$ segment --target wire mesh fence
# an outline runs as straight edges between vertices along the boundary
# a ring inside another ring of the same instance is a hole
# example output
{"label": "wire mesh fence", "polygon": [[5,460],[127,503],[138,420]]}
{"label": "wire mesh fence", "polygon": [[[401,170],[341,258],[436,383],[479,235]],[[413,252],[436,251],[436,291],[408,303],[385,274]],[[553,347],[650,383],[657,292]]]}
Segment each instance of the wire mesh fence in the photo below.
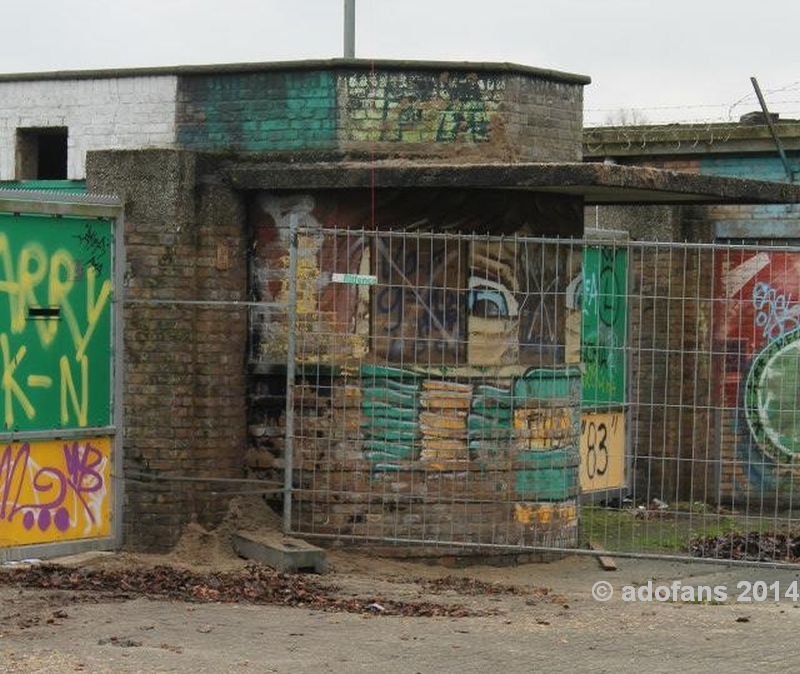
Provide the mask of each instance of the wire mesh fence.
{"label": "wire mesh fence", "polygon": [[[553,551],[600,549],[627,554],[793,562],[800,550],[793,533],[798,390],[798,248],[686,245],[378,231],[299,230],[280,272],[280,296],[291,310],[257,316],[252,356],[259,365],[255,384],[268,399],[288,401],[285,408],[255,411],[257,425],[283,428],[285,460],[274,467],[286,471],[285,523],[294,533],[390,543]],[[276,368],[291,353],[289,376]],[[253,272],[263,280],[266,262]]]}

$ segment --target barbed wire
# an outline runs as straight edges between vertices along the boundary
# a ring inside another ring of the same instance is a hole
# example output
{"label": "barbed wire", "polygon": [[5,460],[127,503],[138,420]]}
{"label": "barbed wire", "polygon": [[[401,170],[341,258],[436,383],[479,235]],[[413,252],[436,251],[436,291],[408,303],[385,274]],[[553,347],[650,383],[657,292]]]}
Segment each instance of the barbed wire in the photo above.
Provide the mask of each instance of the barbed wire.
{"label": "barbed wire", "polygon": [[[608,119],[613,115],[623,116],[627,115],[635,120],[635,125],[661,124],[675,123],[680,124],[701,124],[731,122],[738,122],[737,109],[745,105],[754,105],[759,109],[759,104],[755,92],[751,92],[733,102],[653,105],[639,106],[628,106],[623,103],[616,107],[587,107],[584,111],[586,119],[584,126],[606,126],[615,124]],[[800,91],[800,80],[784,85],[764,90],[770,110],[779,113],[783,119],[800,118],[800,100],[795,96],[775,98],[775,94]]]}

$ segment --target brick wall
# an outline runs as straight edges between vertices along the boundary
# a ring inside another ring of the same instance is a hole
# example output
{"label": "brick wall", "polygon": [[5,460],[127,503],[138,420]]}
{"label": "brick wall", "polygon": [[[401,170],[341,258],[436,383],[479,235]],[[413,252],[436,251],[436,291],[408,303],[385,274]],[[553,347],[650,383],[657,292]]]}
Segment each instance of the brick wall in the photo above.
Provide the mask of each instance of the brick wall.
{"label": "brick wall", "polygon": [[519,76],[509,80],[509,101],[517,101],[516,111],[509,113],[507,123],[511,137],[520,145],[520,161],[581,161],[582,151],[580,140],[582,132],[583,88],[574,84]]}
{"label": "brick wall", "polygon": [[206,482],[206,478],[234,479],[242,476],[246,424],[244,355],[246,351],[246,312],[228,303],[246,298],[246,282],[244,208],[236,195],[221,187],[197,187],[200,160],[195,154],[171,151],[97,152],[88,155],[87,174],[89,190],[119,194],[125,201],[125,235],[126,251],[124,325],[124,459],[126,498],[124,529],[126,544],[142,550],[164,550],[173,545],[190,519],[213,524],[227,507],[222,494],[231,487],[228,483]]}
{"label": "brick wall", "polygon": [[86,152],[109,149],[180,148],[203,151],[240,152],[318,152],[372,156],[445,158],[449,160],[580,161],[583,91],[588,78],[516,66],[485,66],[477,63],[470,69],[452,69],[441,63],[381,63],[345,68],[335,62],[308,62],[289,67],[275,65],[229,68],[151,70],[48,76],[0,76],[0,180],[14,180],[15,176],[16,131],[20,128],[68,127],[68,179],[84,179]]}
{"label": "brick wall", "polygon": [[191,149],[258,152],[325,151],[376,156],[432,157],[463,160],[546,161],[579,161],[581,154],[582,103],[583,78],[544,76],[537,71],[489,70],[453,70],[409,64],[387,67],[297,69],[247,73],[214,73],[182,76],[179,81],[177,135],[180,146]]}
{"label": "brick wall", "polygon": [[[640,295],[632,298],[631,351],[632,455],[636,492],[642,496],[741,505],[788,504],[797,482],[789,469],[759,450],[759,443],[749,436],[740,394],[751,365],[752,338],[735,339],[737,331],[753,330],[754,316],[732,321],[720,307],[729,312],[753,305],[753,286],[757,280],[768,283],[787,299],[786,311],[792,316],[794,292],[784,289],[785,263],[757,267],[764,270],[758,279],[743,276],[741,294],[731,298],[724,294],[723,263],[732,253],[725,248],[692,251],[681,246],[681,242],[747,241],[754,246],[745,256],[768,256],[757,248],[763,244],[797,243],[800,206],[791,204],[766,205],[722,204],[703,206],[641,207],[645,210],[603,208],[586,210],[587,223],[628,231],[634,239],[677,243],[636,253],[635,276]],[[721,176],[786,181],[784,167],[778,156],[730,152],[720,155],[625,157],[623,163]],[[798,154],[789,152],[790,160],[797,164]]]}
{"label": "brick wall", "polygon": [[632,248],[630,257],[636,292],[630,299],[629,313],[631,317],[629,328],[630,372],[629,398],[632,404],[630,454],[633,468],[632,481],[636,496],[648,501],[655,497],[669,502],[684,501],[717,502],[715,450],[710,440],[713,435],[715,389],[710,384],[713,376],[715,352],[711,327],[714,289],[713,254],[710,250],[667,246]]}
{"label": "brick wall", "polygon": [[271,71],[248,73],[218,73],[181,77],[178,84],[178,119],[177,140],[181,146],[189,149],[261,152],[265,151],[332,150],[335,146],[336,108],[336,83],[334,75],[328,71]]}
{"label": "brick wall", "polygon": [[[719,236],[727,238],[755,238],[767,242],[773,239],[789,238],[797,240],[800,236],[797,232],[800,221],[800,205],[794,204],[715,207],[707,209],[706,217],[715,223]],[[785,182],[787,178],[783,164],[778,156],[747,155],[707,156],[700,161],[699,169],[701,173],[707,174]],[[800,153],[795,152],[787,154],[790,164],[797,168],[800,159]]]}
{"label": "brick wall", "polygon": [[427,156],[466,160],[489,159],[508,161],[579,161],[582,123],[582,86],[505,72],[443,71],[412,71],[372,73],[368,71],[343,73],[339,80],[341,126],[339,134],[342,149],[346,151]]}
{"label": "brick wall", "polygon": [[[660,240],[697,241],[711,241],[716,238],[735,239],[755,239],[766,243],[778,239],[797,238],[797,225],[800,220],[800,205],[794,204],[753,205],[743,204],[721,204],[710,206],[687,208],[673,207],[676,217],[683,221],[671,237]],[[621,163],[633,165],[719,176],[785,182],[787,178],[783,164],[779,157],[754,153],[730,154],[707,156],[661,156],[626,158]],[[787,156],[792,167],[800,166],[800,153],[788,151]]]}
{"label": "brick wall", "polygon": [[102,149],[173,147],[175,134],[175,100],[176,76],[158,76],[0,81],[0,180],[15,180],[16,128],[55,127],[68,127],[68,179],[81,179],[85,177],[85,157],[87,152]]}

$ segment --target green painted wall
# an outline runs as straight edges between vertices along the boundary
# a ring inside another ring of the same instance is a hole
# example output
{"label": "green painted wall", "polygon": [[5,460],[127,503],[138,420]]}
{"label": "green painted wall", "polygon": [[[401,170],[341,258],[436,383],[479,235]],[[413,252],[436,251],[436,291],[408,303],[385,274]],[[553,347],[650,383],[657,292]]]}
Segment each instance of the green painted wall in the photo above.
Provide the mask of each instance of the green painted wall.
{"label": "green painted wall", "polygon": [[182,77],[179,81],[177,123],[178,144],[185,149],[256,152],[313,149],[332,149],[336,146],[337,105],[336,76],[330,72],[287,71],[280,72],[204,75]]}
{"label": "green painted wall", "polygon": [[0,213],[0,363],[2,370],[0,405],[3,432],[110,426],[112,405],[111,334],[112,259],[113,233],[111,221],[23,214]]}

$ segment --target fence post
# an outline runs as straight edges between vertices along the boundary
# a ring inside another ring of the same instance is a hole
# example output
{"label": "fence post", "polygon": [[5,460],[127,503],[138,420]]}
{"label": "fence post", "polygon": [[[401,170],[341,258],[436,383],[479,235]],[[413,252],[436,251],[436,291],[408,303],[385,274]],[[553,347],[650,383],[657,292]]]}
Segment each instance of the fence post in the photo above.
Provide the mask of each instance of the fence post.
{"label": "fence post", "polygon": [[292,528],[292,500],[293,478],[294,433],[294,404],[296,337],[297,315],[297,277],[298,255],[298,217],[296,213],[291,213],[289,224],[289,273],[288,283],[289,299],[287,309],[287,351],[286,374],[286,415],[284,461],[283,516],[282,528],[284,533],[289,533]]}

